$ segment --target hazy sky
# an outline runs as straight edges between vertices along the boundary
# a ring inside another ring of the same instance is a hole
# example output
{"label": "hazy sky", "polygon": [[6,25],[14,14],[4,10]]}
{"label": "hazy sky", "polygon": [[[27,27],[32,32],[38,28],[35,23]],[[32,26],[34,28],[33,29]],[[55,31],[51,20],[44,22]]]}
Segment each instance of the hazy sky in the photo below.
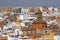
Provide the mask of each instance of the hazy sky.
{"label": "hazy sky", "polygon": [[0,7],[11,6],[25,6],[23,7],[30,6],[46,6],[44,5],[49,6],[58,6],[59,8],[60,4],[60,0],[0,0]]}

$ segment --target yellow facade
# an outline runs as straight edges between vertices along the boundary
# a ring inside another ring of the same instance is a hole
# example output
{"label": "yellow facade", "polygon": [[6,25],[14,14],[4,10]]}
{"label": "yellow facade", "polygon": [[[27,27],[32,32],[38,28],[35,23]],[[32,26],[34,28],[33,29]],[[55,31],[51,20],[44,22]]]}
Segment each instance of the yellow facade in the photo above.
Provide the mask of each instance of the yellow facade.
{"label": "yellow facade", "polygon": [[49,40],[54,40],[54,33],[50,33],[52,34],[42,36],[42,38],[47,38]]}
{"label": "yellow facade", "polygon": [[20,16],[19,15],[15,16],[17,17],[17,20],[15,21],[19,21],[20,20]]}
{"label": "yellow facade", "polygon": [[20,20],[20,16],[17,16],[16,24],[16,28],[21,29]]}

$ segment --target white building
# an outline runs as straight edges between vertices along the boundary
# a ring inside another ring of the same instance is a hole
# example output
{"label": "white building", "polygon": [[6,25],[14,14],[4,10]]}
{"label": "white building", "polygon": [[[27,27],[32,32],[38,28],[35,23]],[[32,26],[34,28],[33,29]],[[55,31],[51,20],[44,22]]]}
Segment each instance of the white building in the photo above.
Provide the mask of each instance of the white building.
{"label": "white building", "polygon": [[21,14],[26,13],[31,9],[26,8],[22,8],[21,10]]}
{"label": "white building", "polygon": [[22,23],[20,23],[22,27],[26,25],[25,24],[23,21]]}
{"label": "white building", "polygon": [[36,17],[35,13],[24,13],[26,14],[21,14],[20,16],[20,20],[24,20],[31,19],[36,19],[37,15]]}
{"label": "white building", "polygon": [[20,20],[25,20],[29,17],[28,14],[22,14],[24,15],[20,15]]}
{"label": "white building", "polygon": [[3,29],[5,32],[5,30],[16,26],[16,23],[14,22],[9,22],[5,25],[4,25]]}
{"label": "white building", "polygon": [[20,15],[20,20],[24,20],[24,19],[23,15]]}
{"label": "white building", "polygon": [[43,8],[41,7],[38,8],[42,11],[40,12],[43,12]]}
{"label": "white building", "polygon": [[49,13],[53,16],[60,16],[60,13],[58,12],[51,12]]}
{"label": "white building", "polygon": [[0,17],[0,22],[4,20],[3,17]]}
{"label": "white building", "polygon": [[52,12],[46,13],[48,12],[44,12],[43,11],[42,16],[60,16],[60,13],[58,12]]}
{"label": "white building", "polygon": [[54,38],[54,40],[60,40],[60,36],[59,35],[55,35]]}
{"label": "white building", "polygon": [[44,12],[43,11],[42,16],[49,16],[51,15],[46,12]]}
{"label": "white building", "polygon": [[15,35],[22,35],[24,33],[19,29],[15,29],[14,34]]}
{"label": "white building", "polygon": [[51,25],[53,23],[57,24],[56,20],[47,20],[47,26]]}
{"label": "white building", "polygon": [[38,38],[41,40],[49,40],[46,38]]}
{"label": "white building", "polygon": [[48,7],[48,8],[51,12],[54,8],[52,7]]}

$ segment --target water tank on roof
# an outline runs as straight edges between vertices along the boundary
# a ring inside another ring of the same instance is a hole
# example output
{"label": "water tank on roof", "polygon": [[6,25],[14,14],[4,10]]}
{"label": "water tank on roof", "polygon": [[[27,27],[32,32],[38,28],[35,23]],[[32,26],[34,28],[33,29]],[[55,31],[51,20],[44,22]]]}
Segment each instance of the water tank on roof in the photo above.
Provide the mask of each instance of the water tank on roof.
{"label": "water tank on roof", "polygon": [[16,10],[17,13],[21,13],[21,8],[19,8],[17,9]]}

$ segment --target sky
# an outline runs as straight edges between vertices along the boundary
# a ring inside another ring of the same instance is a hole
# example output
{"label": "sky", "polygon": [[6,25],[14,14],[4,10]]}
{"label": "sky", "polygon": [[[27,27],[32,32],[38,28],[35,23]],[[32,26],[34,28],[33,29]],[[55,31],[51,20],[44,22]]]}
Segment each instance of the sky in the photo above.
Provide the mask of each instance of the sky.
{"label": "sky", "polygon": [[60,7],[60,0],[0,0],[0,7],[13,6],[13,7],[16,6],[23,6],[25,7],[30,6],[28,7],[33,6],[53,6]]}

